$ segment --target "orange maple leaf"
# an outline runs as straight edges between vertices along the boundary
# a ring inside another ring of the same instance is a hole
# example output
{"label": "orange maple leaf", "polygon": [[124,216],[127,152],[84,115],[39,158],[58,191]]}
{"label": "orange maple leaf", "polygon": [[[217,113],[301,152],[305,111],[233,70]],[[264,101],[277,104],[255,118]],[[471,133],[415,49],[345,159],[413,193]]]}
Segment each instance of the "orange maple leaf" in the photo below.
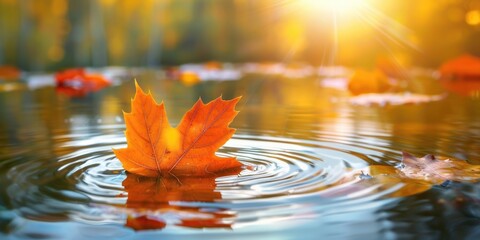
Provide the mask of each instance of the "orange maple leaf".
{"label": "orange maple leaf", "polygon": [[168,121],[163,102],[157,105],[151,94],[145,94],[136,81],[136,93],[131,105],[131,113],[124,113],[127,129],[125,133],[127,140],[127,148],[113,150],[118,159],[122,162],[123,166],[127,171],[140,175],[153,177],[166,175],[185,176],[205,176],[242,167],[235,157],[219,157],[215,155],[216,150],[228,141],[236,130],[228,127],[238,112],[233,109],[240,98],[229,100],[223,100],[219,97],[205,105],[200,98],[185,115],[177,127],[173,129]]}

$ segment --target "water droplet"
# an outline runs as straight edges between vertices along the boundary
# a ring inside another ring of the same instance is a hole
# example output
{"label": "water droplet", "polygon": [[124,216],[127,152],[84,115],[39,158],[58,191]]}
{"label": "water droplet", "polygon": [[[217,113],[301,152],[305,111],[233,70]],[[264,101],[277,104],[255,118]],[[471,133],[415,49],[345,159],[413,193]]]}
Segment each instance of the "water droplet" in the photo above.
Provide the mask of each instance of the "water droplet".
{"label": "water droplet", "polygon": [[451,180],[447,180],[445,181],[439,186],[443,187],[447,187],[451,185],[452,181]]}
{"label": "water droplet", "polygon": [[395,166],[397,169],[404,169],[406,167],[404,163],[401,163]]}
{"label": "water droplet", "polygon": [[359,176],[360,179],[365,180],[371,179],[374,178],[370,175],[368,174],[365,174],[362,170],[361,173]]}

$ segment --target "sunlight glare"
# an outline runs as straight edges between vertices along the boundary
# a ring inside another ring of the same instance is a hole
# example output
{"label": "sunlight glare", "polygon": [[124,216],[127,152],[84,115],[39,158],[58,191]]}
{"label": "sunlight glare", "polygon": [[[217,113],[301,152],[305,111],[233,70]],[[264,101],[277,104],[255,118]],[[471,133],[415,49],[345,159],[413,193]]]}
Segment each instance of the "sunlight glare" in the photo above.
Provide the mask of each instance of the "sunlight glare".
{"label": "sunlight glare", "polygon": [[311,9],[326,10],[345,14],[346,13],[351,13],[356,10],[357,10],[360,5],[360,0],[301,0],[301,5],[306,8]]}

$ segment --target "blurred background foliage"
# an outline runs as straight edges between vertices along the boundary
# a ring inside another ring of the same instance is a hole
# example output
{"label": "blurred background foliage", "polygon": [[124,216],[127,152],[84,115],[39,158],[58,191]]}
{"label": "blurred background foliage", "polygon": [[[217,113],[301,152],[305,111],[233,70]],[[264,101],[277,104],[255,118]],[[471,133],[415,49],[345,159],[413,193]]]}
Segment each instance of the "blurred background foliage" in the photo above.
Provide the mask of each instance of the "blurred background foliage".
{"label": "blurred background foliage", "polygon": [[69,67],[90,66],[97,67],[110,65],[133,66],[155,66],[216,60],[226,62],[271,61],[307,62],[318,65],[338,64],[354,67],[372,67],[381,58],[391,58],[405,66],[436,67],[447,59],[466,53],[480,55],[480,0],[390,0],[334,0],[141,0],[0,0],[0,65],[13,65],[25,70],[54,70]]}

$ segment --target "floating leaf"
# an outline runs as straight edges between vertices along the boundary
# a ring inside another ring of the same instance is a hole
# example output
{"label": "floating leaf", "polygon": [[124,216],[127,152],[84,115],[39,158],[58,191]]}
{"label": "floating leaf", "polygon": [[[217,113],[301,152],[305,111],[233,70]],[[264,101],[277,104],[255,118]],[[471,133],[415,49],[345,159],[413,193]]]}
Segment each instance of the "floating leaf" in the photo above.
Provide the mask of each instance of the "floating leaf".
{"label": "floating leaf", "polygon": [[68,82],[74,80],[72,79],[81,78],[87,74],[83,68],[73,68],[71,69],[67,69],[63,71],[58,72],[55,74],[55,78],[57,83],[57,85],[68,85]]}
{"label": "floating leaf", "polygon": [[203,66],[204,66],[205,69],[216,70],[222,69],[222,63],[217,61],[208,61],[210,62],[205,62]]}
{"label": "floating leaf", "polygon": [[354,95],[364,94],[369,93],[382,93],[388,91],[393,86],[385,74],[377,70],[375,71],[357,70],[352,76],[349,80],[348,84],[348,88],[350,92]]}
{"label": "floating leaf", "polygon": [[200,78],[197,73],[196,73],[192,71],[182,71],[184,72],[180,72],[179,78],[182,83],[187,86],[192,86],[199,83],[200,82]]}
{"label": "floating leaf", "polygon": [[242,164],[233,157],[220,157],[215,155],[216,150],[228,141],[234,133],[234,129],[227,127],[238,112],[233,109],[240,98],[224,101],[220,97],[207,104],[203,103],[201,99],[186,113],[177,128],[172,128],[168,121],[163,103],[157,104],[150,93],[146,95],[136,82],[136,93],[132,102],[131,113],[124,113],[127,129],[125,133],[128,144],[127,148],[113,150],[127,171],[141,175],[153,177],[165,175],[186,176],[206,176],[232,169],[240,168]]}
{"label": "floating leaf", "polygon": [[453,59],[446,62],[441,66],[439,70],[443,77],[463,78],[480,77],[480,58],[469,54],[465,54]]}
{"label": "floating leaf", "polygon": [[5,65],[1,66],[0,67],[0,81],[1,79],[10,80],[15,80],[20,78],[21,74],[21,73],[19,69],[13,66]]}
{"label": "floating leaf", "polygon": [[62,72],[58,72],[55,76],[56,81],[57,85],[57,91],[73,97],[81,97],[87,95],[88,93],[98,91],[110,85],[110,81],[100,75],[90,74],[86,73],[84,69],[78,68],[80,69],[68,69]]}

